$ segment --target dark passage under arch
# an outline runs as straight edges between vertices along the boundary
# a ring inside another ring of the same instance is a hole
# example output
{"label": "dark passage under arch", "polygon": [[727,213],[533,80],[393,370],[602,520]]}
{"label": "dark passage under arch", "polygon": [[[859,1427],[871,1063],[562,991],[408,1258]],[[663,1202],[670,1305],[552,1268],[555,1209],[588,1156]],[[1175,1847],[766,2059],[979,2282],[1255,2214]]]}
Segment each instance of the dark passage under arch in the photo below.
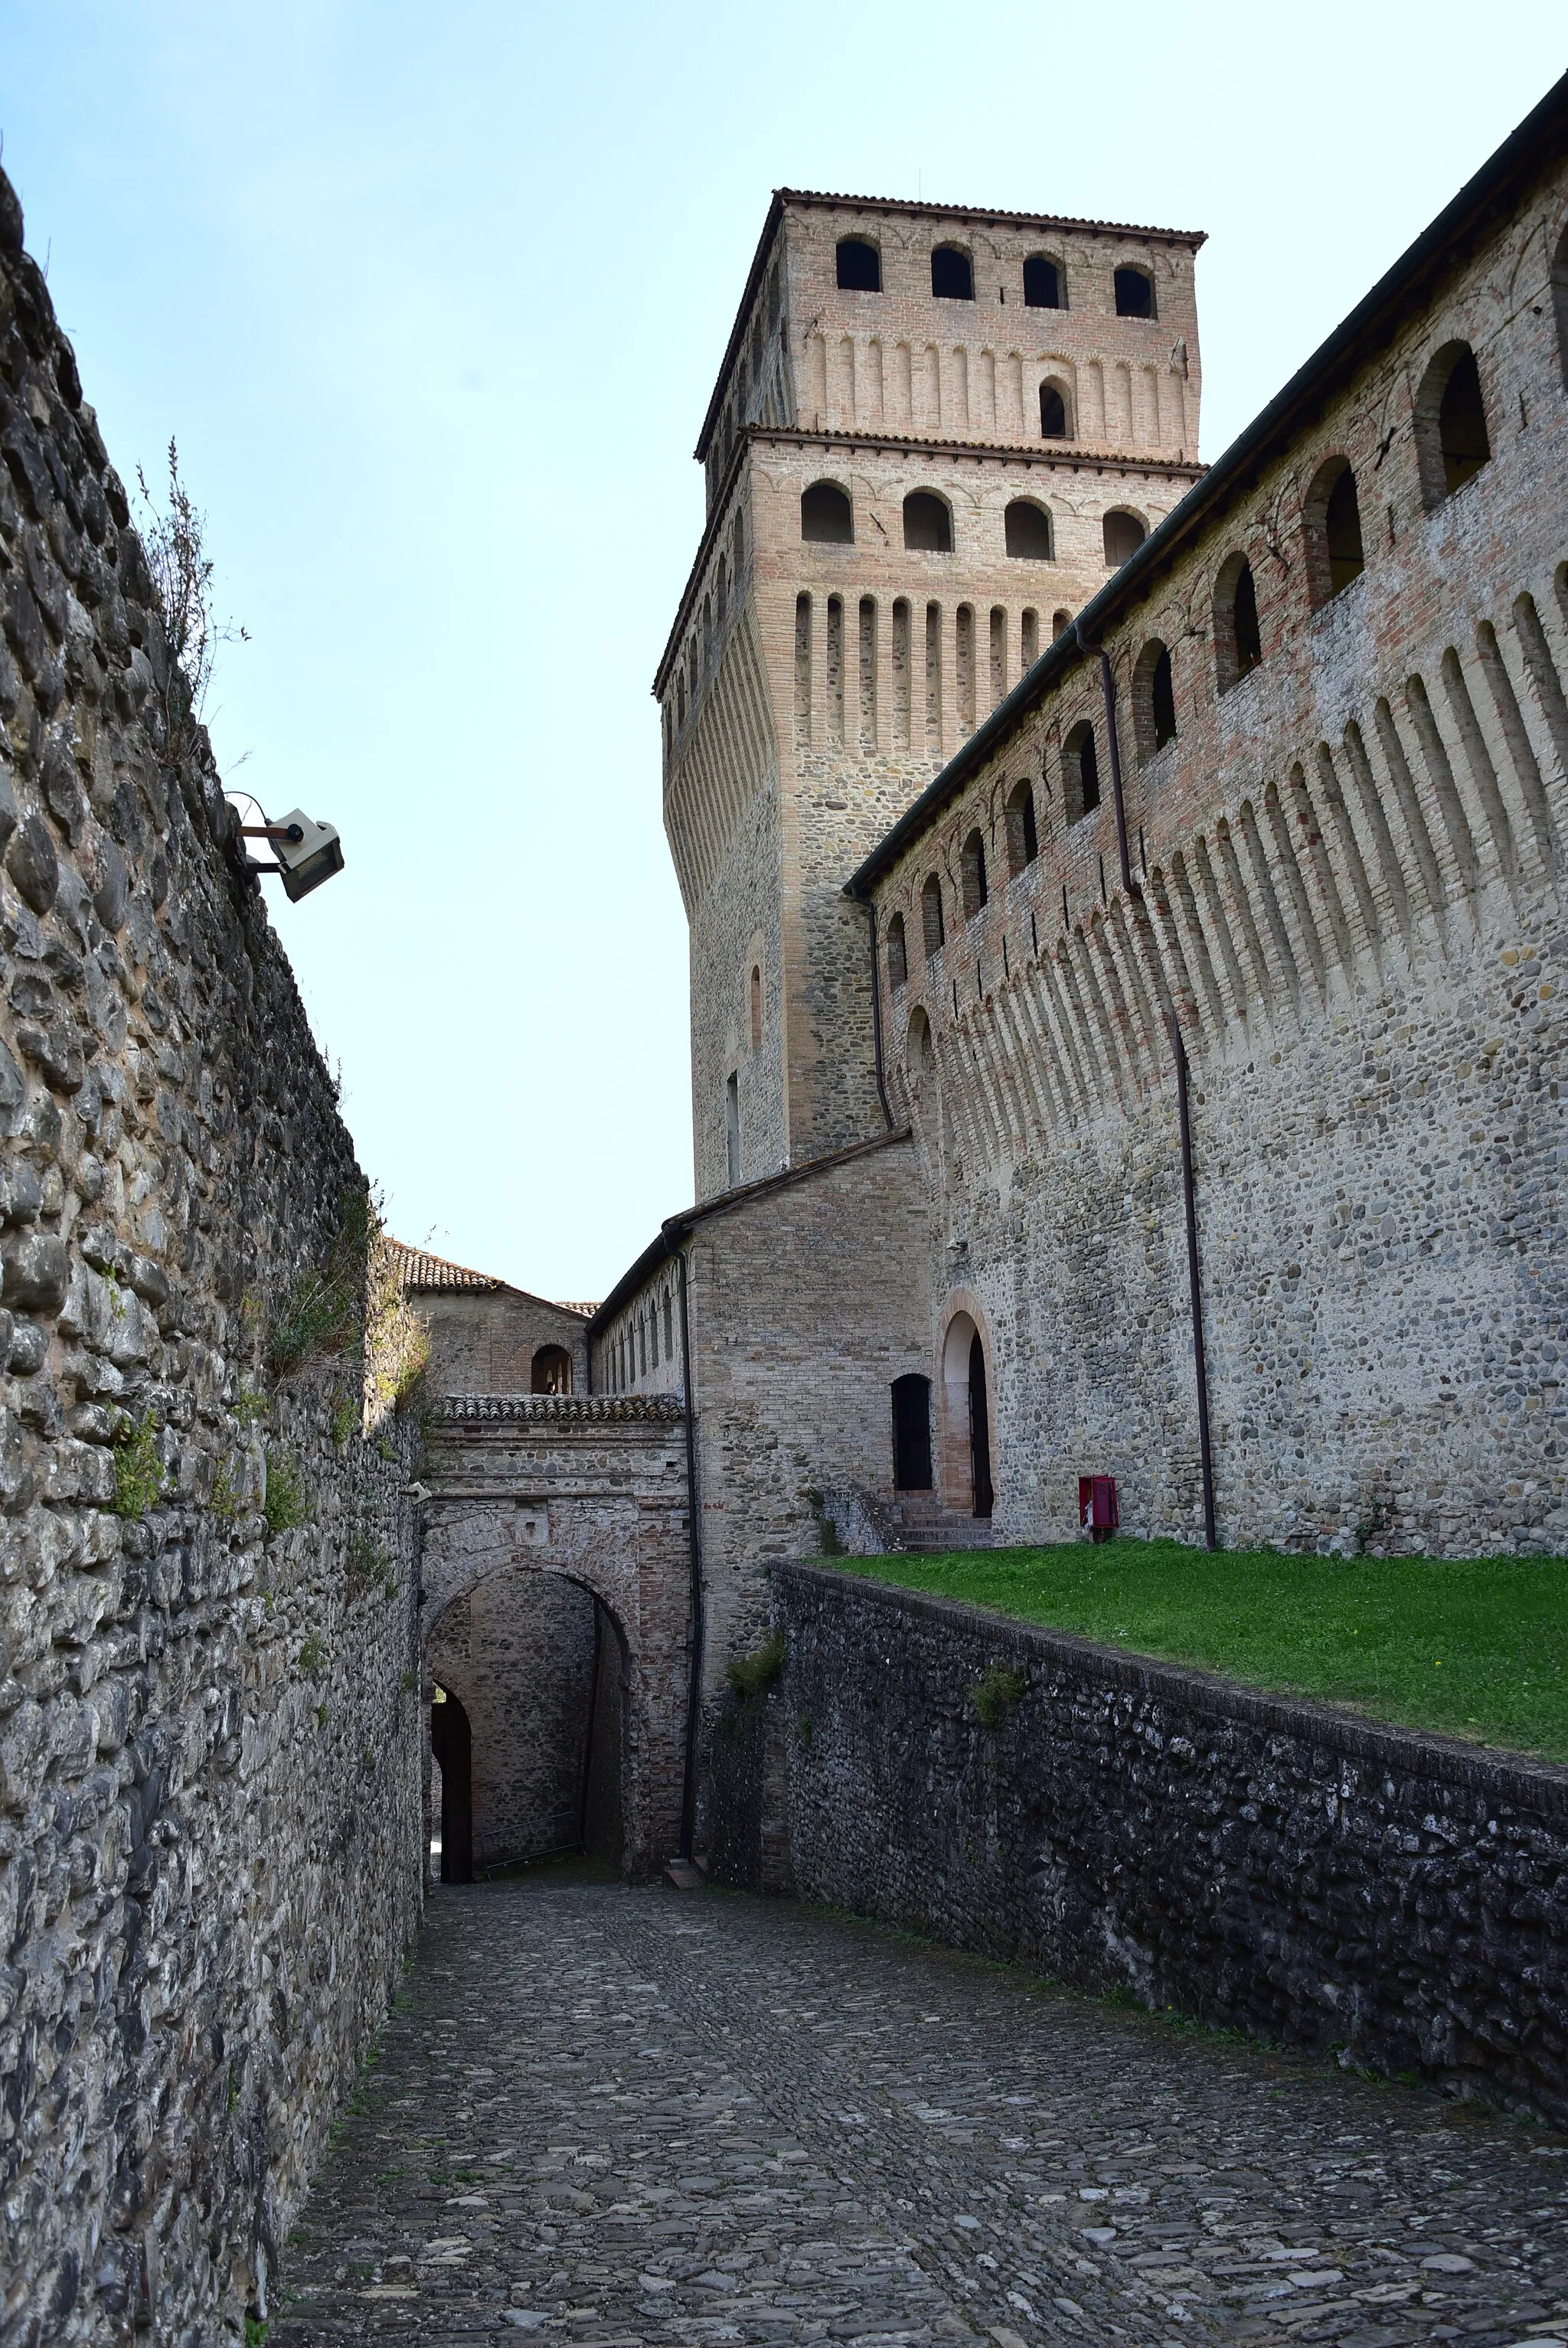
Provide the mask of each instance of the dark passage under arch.
{"label": "dark passage under arch", "polygon": [[440,1772],[441,1882],[466,1883],[473,1881],[472,1829],[472,1735],[468,1713],[460,1701],[448,1690],[439,1690],[431,1708],[430,1725],[432,1753]]}
{"label": "dark passage under arch", "polygon": [[984,1344],[977,1332],[971,1342],[969,1365],[970,1427],[973,1468],[974,1516],[988,1519],[993,1514],[994,1496],[991,1473],[989,1416]]}

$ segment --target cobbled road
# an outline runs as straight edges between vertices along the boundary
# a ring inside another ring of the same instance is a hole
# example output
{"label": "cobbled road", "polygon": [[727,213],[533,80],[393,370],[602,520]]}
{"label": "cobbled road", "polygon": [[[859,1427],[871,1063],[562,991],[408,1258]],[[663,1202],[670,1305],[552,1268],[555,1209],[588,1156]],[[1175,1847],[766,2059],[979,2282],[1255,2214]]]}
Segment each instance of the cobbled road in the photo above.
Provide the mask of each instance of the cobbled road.
{"label": "cobbled road", "polygon": [[1182,2028],[821,1910],[723,1892],[634,1889],[568,1873],[440,1891],[376,2064],[292,2238],[268,2348],[415,2338],[431,2347],[521,2333],[544,2343],[938,2343],[1328,2342],[1366,2348],[1432,2341],[1568,2343],[1568,2187],[1563,2138],[1221,2036]]}

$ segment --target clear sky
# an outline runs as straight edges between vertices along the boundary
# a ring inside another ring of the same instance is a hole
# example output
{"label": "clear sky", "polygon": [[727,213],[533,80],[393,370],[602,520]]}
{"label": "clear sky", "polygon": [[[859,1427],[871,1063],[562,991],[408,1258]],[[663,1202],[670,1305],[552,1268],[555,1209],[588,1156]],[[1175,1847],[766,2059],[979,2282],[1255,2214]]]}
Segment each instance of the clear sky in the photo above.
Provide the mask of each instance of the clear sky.
{"label": "clear sky", "polygon": [[1199,228],[1205,457],[1218,452],[1553,81],[1564,63],[1560,5],[1321,0],[1310,9],[1127,0],[1113,10],[903,5],[563,7],[531,0],[272,0],[264,10],[181,0],[0,0],[0,131],[28,230],[121,475],[157,471],[171,432],[208,522],[221,602],[253,639],[223,654],[209,712],[224,770],[276,812],[299,802],[341,827],[348,870],[298,908],[270,897],[361,1153],[401,1235],[555,1297],[596,1297],[691,1190],[684,919],[663,839],[653,672],[702,523],[702,478],[689,457],[771,189],[778,183]]}

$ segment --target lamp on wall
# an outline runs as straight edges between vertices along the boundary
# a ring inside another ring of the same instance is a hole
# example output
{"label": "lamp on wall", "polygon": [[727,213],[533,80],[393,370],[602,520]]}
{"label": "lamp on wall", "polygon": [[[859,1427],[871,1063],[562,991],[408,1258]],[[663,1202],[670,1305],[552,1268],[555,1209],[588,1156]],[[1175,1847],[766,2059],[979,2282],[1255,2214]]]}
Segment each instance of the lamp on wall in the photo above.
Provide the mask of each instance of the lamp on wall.
{"label": "lamp on wall", "polygon": [[291,901],[297,901],[345,868],[338,830],[329,823],[315,821],[297,808],[276,823],[238,826],[240,838],[265,839],[273,842],[277,861],[272,865],[253,863],[251,869],[258,872],[276,871],[283,879],[285,892]]}

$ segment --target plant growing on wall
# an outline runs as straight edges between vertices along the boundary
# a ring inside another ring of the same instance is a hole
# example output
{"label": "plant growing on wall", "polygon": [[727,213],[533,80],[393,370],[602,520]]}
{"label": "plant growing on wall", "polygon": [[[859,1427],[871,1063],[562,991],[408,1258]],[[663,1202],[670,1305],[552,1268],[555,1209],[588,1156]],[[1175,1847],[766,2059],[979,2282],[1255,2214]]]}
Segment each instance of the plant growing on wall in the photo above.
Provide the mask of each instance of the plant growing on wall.
{"label": "plant growing on wall", "polygon": [[161,1495],[166,1474],[158,1446],[158,1430],[153,1414],[150,1409],[139,1424],[126,1417],[116,1435],[114,1449],[115,1493],[112,1507],[116,1515],[139,1521]]}
{"label": "plant growing on wall", "polygon": [[276,1534],[292,1529],[306,1522],[311,1513],[310,1497],[300,1466],[292,1452],[282,1447],[269,1447],[266,1453],[266,1488],[263,1511],[269,1529]]}
{"label": "plant growing on wall", "polygon": [[248,630],[232,621],[218,622],[212,605],[213,562],[206,549],[206,516],[195,504],[181,474],[176,441],[171,436],[167,451],[168,486],[166,504],[156,504],[141,467],[137,466],[140,538],[161,609],[170,661],[161,696],[166,732],[165,756],[175,764],[191,746],[195,729],[202,719],[217,648],[221,644],[249,641]]}
{"label": "plant growing on wall", "polygon": [[1026,1680],[1023,1672],[1006,1668],[999,1662],[992,1663],[980,1681],[969,1689],[969,1699],[981,1724],[989,1730],[1000,1725],[1007,1711],[1021,1700],[1026,1689]]}
{"label": "plant growing on wall", "polygon": [[731,1659],[726,1667],[728,1683],[735,1694],[742,1700],[763,1692],[778,1679],[782,1670],[786,1653],[786,1643],[782,1630],[774,1629],[760,1647],[747,1656]]}

